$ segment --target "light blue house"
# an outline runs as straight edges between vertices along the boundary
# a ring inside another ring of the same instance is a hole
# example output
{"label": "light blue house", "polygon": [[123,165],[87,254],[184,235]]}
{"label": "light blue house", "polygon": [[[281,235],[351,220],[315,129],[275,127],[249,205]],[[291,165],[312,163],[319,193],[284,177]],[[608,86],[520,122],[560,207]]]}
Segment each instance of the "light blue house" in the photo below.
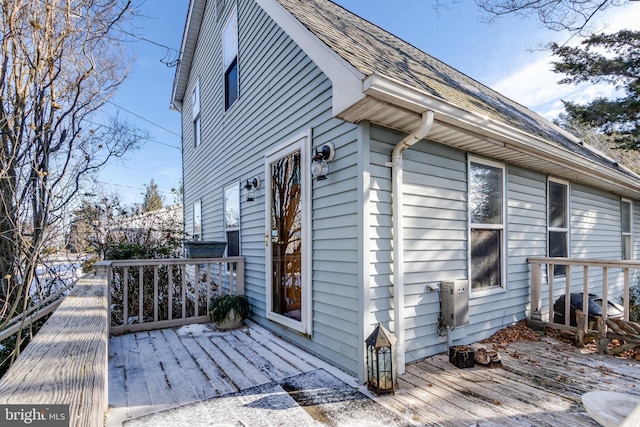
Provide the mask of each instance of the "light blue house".
{"label": "light blue house", "polygon": [[379,321],[397,335],[401,373],[405,363],[447,350],[447,339],[439,334],[440,283],[463,280],[469,290],[469,323],[453,329],[453,344],[473,343],[528,315],[530,308],[530,275],[527,257],[554,256],[618,259],[631,258],[638,240],[632,231],[639,220],[635,207],[640,198],[640,179],[545,119],[328,0],[191,0],[171,102],[182,113],[185,216],[186,231],[207,240],[226,240],[228,254],[246,257],[246,293],[252,304],[254,321],[362,379],[364,375],[364,340]]}

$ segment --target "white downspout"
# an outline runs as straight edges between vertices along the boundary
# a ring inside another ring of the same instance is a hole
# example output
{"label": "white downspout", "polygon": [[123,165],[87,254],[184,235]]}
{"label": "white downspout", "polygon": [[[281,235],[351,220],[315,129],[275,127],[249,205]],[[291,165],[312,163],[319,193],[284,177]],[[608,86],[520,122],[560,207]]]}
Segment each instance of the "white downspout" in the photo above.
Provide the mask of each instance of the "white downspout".
{"label": "white downspout", "polygon": [[422,114],[421,124],[416,130],[397,144],[393,150],[391,159],[392,175],[393,234],[393,243],[394,277],[393,286],[395,334],[397,339],[397,362],[398,374],[404,374],[405,370],[404,290],[403,227],[403,161],[402,156],[404,151],[425,137],[429,132],[433,124],[433,111],[427,111]]}

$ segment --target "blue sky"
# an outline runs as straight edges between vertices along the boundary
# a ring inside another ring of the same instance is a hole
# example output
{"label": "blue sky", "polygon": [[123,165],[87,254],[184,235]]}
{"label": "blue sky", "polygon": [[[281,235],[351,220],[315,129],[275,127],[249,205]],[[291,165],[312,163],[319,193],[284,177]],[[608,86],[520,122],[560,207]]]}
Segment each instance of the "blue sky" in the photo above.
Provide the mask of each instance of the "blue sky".
{"label": "blue sky", "polygon": [[[480,22],[480,13],[473,1],[465,1],[437,11],[432,6],[434,2],[429,0],[333,0],[342,6],[414,45],[471,77],[487,85],[548,118],[553,118],[562,111],[560,99],[585,102],[598,95],[607,95],[611,88],[585,85],[579,87],[555,84],[562,77],[551,72],[549,54],[536,48],[552,40],[561,43],[570,39],[568,35],[542,29],[537,22],[516,17],[504,17],[491,24]],[[175,60],[180,46],[189,0],[147,0],[141,9],[146,18],[138,20],[137,34],[156,43],[176,50],[171,51],[152,43],[140,41],[131,44],[137,56],[127,80],[120,88],[112,104],[109,108],[149,132],[150,139],[141,149],[114,163],[103,171],[99,178],[107,191],[117,193],[126,204],[142,203],[145,186],[152,178],[164,196],[166,204],[172,204],[174,199],[170,192],[171,188],[177,187],[181,178],[180,127],[180,114],[169,109],[175,68],[164,65],[161,60]],[[640,7],[640,2],[620,8],[614,8],[599,20],[597,29],[613,31],[623,28],[640,30]]]}

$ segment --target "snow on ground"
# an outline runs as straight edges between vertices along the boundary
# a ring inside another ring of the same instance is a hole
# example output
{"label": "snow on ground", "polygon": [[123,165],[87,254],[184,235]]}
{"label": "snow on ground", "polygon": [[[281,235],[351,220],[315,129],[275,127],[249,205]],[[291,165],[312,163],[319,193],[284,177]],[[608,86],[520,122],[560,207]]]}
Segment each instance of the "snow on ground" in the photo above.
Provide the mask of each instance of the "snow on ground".
{"label": "snow on ground", "polygon": [[178,335],[182,336],[192,334],[190,335],[199,336],[212,332],[212,329],[208,325],[204,324],[192,324],[186,325],[181,327],[176,331]]}

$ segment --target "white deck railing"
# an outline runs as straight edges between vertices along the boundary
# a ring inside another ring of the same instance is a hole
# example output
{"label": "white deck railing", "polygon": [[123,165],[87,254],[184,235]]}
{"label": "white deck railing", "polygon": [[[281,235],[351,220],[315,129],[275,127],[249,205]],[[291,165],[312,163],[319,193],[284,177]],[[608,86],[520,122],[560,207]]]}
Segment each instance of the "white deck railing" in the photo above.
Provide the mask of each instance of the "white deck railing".
{"label": "white deck railing", "polygon": [[104,270],[108,278],[108,286],[110,290],[111,334],[149,330],[208,321],[208,305],[214,295],[223,293],[244,294],[244,257],[229,257],[222,258],[126,260],[117,260],[103,261],[96,264],[96,268]]}
{"label": "white deck railing", "polygon": [[[640,269],[640,261],[565,258],[553,257],[542,257],[538,258],[527,258],[531,268],[531,317],[539,316],[551,326],[570,329],[570,298],[564,298],[564,323],[555,323],[553,317],[554,291],[558,289],[554,281],[554,274],[547,274],[547,282],[543,284],[543,265],[546,265],[546,272],[553,271],[553,265],[566,265],[566,274],[564,278],[555,278],[564,282],[564,292],[558,292],[557,296],[570,294],[576,291],[574,282],[572,287],[572,269],[582,267],[582,287],[581,291],[583,295],[582,307],[588,307],[589,294],[596,292],[602,297],[602,316],[606,321],[608,305],[605,301],[609,301],[611,288],[609,281],[611,269],[621,269],[622,277],[622,304],[624,308],[623,320],[629,321],[629,295],[631,270]],[[593,280],[594,275],[590,275],[590,269],[601,269],[601,274],[595,275],[602,278],[598,281]],[[547,306],[543,306],[543,286],[547,287]],[[585,329],[588,329],[588,316],[585,316]],[[548,312],[548,319],[544,318]]]}

